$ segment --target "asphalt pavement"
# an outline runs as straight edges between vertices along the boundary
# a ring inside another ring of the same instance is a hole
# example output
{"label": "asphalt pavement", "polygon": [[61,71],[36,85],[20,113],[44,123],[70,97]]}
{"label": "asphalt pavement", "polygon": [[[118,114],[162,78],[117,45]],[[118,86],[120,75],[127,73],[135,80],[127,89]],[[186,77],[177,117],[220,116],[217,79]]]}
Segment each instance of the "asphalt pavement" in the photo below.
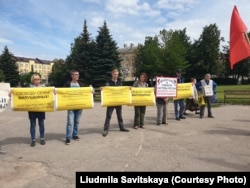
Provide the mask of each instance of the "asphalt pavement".
{"label": "asphalt pavement", "polygon": [[[57,187],[64,188],[75,187],[75,172],[98,171],[112,172],[114,171],[123,172],[138,171],[149,172],[153,171],[162,172],[181,172],[185,171],[220,172],[250,172],[250,106],[238,105],[222,105],[211,109],[215,118],[207,118],[206,113],[204,118],[200,119],[198,115],[193,112],[187,111],[186,119],[179,121],[175,121],[173,103],[168,103],[168,125],[156,126],[156,106],[148,106],[146,110],[145,121],[145,129],[133,129],[134,108],[130,106],[123,106],[123,117],[125,126],[131,132],[120,132],[117,123],[116,111],[113,112],[109,134],[106,138],[102,136],[106,107],[102,107],[100,103],[96,102],[94,108],[83,110],[80,125],[79,133],[80,141],[71,141],[71,145],[65,145],[65,140],[67,111],[47,112],[45,122],[45,133],[46,145],[40,145],[39,140],[34,148],[30,146],[29,120],[27,112],[19,112],[13,111],[8,107],[5,111],[0,114],[0,146],[7,152],[4,154],[0,154],[0,182],[1,188],[32,188]],[[38,137],[39,133],[38,124],[36,132]]]}

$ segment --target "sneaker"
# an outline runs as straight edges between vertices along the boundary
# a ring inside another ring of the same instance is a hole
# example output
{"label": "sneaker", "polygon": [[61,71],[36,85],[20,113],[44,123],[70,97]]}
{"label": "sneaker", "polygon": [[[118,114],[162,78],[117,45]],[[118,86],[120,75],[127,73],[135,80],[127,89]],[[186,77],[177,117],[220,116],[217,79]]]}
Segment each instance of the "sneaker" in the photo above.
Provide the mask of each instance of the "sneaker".
{"label": "sneaker", "polygon": [[36,141],[34,139],[31,143],[31,147],[34,147],[36,145]]}
{"label": "sneaker", "polygon": [[134,129],[138,129],[138,126],[134,126]]}
{"label": "sneaker", "polygon": [[108,130],[104,130],[102,135],[105,137],[108,135]]}
{"label": "sneaker", "polygon": [[65,144],[68,145],[70,144],[70,139],[66,139]]}
{"label": "sneaker", "polygon": [[44,139],[41,139],[40,143],[41,145],[45,145],[46,143]]}
{"label": "sneaker", "polygon": [[141,124],[140,128],[144,129],[144,126],[142,125]]}
{"label": "sneaker", "polygon": [[77,136],[73,136],[72,139],[78,141],[81,139]]}

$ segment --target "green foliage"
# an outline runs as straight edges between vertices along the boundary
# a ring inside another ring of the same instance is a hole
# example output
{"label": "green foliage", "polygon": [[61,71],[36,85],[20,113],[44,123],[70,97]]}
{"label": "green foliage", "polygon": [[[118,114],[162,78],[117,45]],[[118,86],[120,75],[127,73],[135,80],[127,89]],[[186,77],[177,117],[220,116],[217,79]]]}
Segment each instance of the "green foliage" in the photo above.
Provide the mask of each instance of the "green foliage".
{"label": "green foliage", "polygon": [[195,42],[196,57],[198,61],[194,62],[194,66],[196,62],[195,71],[195,72],[199,73],[198,77],[207,73],[216,74],[216,71],[218,67],[219,59],[218,60],[220,49],[219,50],[220,44],[220,40],[221,40],[220,36],[220,32],[216,24],[210,24],[209,26],[205,26],[201,35],[200,36],[199,40]]}
{"label": "green foliage", "polygon": [[161,69],[162,72],[163,67],[164,67],[162,59],[162,51],[161,51],[159,42],[157,37],[156,36],[154,37],[146,37],[145,44],[138,49],[136,59],[135,58],[136,75],[139,76],[141,72],[145,72],[147,73],[149,78],[153,78]]}
{"label": "green foliage", "polygon": [[135,64],[136,66],[136,74],[138,75],[142,72],[146,72],[150,78],[152,78],[159,74],[164,75],[174,75],[177,68],[186,69],[189,67],[187,59],[187,53],[191,45],[189,39],[190,38],[186,35],[185,30],[178,30],[174,31],[170,30],[169,31],[165,30],[160,31],[160,35],[153,37],[146,37],[144,45],[139,48],[136,54]]}
{"label": "green foliage", "polygon": [[68,71],[72,70],[76,70],[80,72],[81,78],[82,81],[88,84],[91,82],[91,73],[90,75],[91,67],[91,60],[90,62],[91,57],[92,45],[90,37],[90,35],[88,32],[87,27],[87,23],[85,19],[84,21],[83,32],[77,37],[71,47],[71,54],[67,57],[66,62],[66,66],[65,66]]}
{"label": "green foliage", "polygon": [[70,72],[71,71],[67,70],[64,60],[60,59],[58,60],[54,60],[54,64],[52,69],[52,73],[49,76],[49,81],[50,85],[52,85],[56,87],[63,87],[63,86],[70,78]]}
{"label": "green foliage", "polygon": [[99,28],[98,35],[96,38],[96,43],[95,48],[92,52],[92,57],[91,68],[92,66],[91,72],[92,78],[92,82],[91,84],[95,87],[97,87],[105,85],[106,81],[111,78],[111,73],[112,69],[117,68],[119,71],[121,68],[121,60],[119,56],[118,49],[116,42],[113,40],[106,23],[105,21],[103,26]]}
{"label": "green foliage", "polygon": [[19,81],[18,65],[17,67],[16,62],[13,56],[9,51],[6,45],[4,49],[4,50],[1,56],[0,57],[0,69],[2,70],[5,77],[5,82],[10,83],[10,84],[12,87],[17,85]]}
{"label": "green foliage", "polygon": [[31,77],[34,73],[35,72],[32,72],[28,73],[20,74],[20,80],[21,86],[25,87],[31,83]]}
{"label": "green foliage", "polygon": [[4,82],[5,80],[5,76],[3,70],[0,69],[0,82]]}

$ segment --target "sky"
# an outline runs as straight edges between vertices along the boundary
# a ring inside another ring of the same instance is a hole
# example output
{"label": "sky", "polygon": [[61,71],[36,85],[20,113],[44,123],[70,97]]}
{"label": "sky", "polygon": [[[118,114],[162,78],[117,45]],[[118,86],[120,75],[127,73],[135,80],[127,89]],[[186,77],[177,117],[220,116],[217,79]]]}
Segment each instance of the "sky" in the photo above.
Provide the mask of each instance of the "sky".
{"label": "sky", "polygon": [[249,0],[0,0],[0,53],[1,55],[6,45],[9,51],[16,56],[32,58],[37,58],[45,60],[64,59],[70,54],[70,47],[76,37],[82,33],[83,29],[84,20],[86,20],[91,39],[96,39],[100,27],[106,22],[112,38],[117,44],[117,48],[122,48],[125,44],[129,46],[132,43],[135,47],[139,44],[144,44],[145,37],[158,35],[162,29],[171,30],[181,30],[186,29],[186,33],[190,38],[192,42],[199,39],[204,27],[212,24],[216,24],[221,33],[221,37],[225,37],[225,42],[220,45],[228,45],[231,16],[234,6],[236,6],[243,21],[248,28],[248,33],[250,28],[250,4]]}

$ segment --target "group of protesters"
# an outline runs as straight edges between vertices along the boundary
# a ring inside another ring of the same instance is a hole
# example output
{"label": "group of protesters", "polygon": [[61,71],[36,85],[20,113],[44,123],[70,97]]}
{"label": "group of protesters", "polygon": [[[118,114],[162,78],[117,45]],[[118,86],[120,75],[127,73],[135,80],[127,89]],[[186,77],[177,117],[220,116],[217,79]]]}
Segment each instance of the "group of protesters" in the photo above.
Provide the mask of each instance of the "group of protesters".
{"label": "group of protesters", "polygon": [[[193,95],[189,98],[185,99],[174,99],[174,105],[175,119],[179,121],[186,118],[185,115],[188,115],[186,110],[194,111],[197,115],[198,113],[201,120],[204,116],[205,108],[206,105],[207,107],[208,118],[215,118],[212,114],[211,107],[211,102],[213,94],[215,93],[217,84],[212,80],[210,74],[206,74],[203,79],[196,83],[196,78],[191,78],[192,87],[192,91]],[[71,139],[76,140],[80,140],[79,135],[78,137],[80,120],[82,113],[82,109],[75,110],[67,110],[67,118],[66,129],[65,144],[69,146]],[[39,130],[40,134],[40,144],[45,146],[45,128],[44,124],[45,116],[45,112],[28,112],[28,115],[30,122],[31,148],[36,145],[36,120],[38,119]],[[130,132],[124,126],[122,114],[122,105],[117,106],[108,106],[106,110],[106,116],[102,135],[105,137],[108,135],[109,131],[111,116],[115,108],[117,116],[120,131],[125,132]],[[167,107],[169,99],[168,97],[156,97],[155,101],[156,101],[157,112],[156,125],[158,126],[162,124],[168,124],[167,119]],[[145,129],[144,123],[144,119],[146,111],[146,106],[134,106],[134,121],[133,128],[135,129]],[[79,71],[75,70],[71,70],[71,80],[67,82],[64,86],[72,88],[83,87],[83,83],[79,81]],[[119,79],[119,70],[114,68],[111,72],[111,79],[106,82],[106,86],[122,86],[122,83]],[[140,87],[144,88],[149,86],[147,78],[147,74],[143,72],[139,76],[137,80],[133,83],[132,87]],[[41,83],[40,75],[35,73],[31,78],[31,83],[30,87],[45,87]],[[177,68],[176,74],[172,77],[176,77],[177,83],[184,83],[184,79],[182,76],[182,70]],[[0,146],[0,153],[6,153]],[[153,90],[156,92],[156,86]],[[200,104],[202,100],[203,104]],[[92,92],[95,93],[94,89]],[[162,77],[164,75],[159,75]]]}

